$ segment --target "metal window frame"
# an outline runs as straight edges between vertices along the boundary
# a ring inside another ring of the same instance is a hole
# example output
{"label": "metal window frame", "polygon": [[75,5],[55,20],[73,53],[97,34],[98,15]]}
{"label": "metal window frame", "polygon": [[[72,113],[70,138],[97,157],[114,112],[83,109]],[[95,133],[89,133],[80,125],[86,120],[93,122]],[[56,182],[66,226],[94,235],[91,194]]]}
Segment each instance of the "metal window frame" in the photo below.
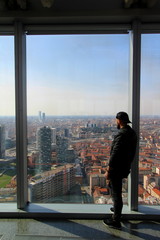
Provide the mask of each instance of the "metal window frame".
{"label": "metal window frame", "polygon": [[26,32],[26,34],[32,35],[36,35],[63,34],[63,35],[66,34],[99,34],[108,34],[106,33],[115,34],[127,34],[130,29],[131,31],[131,24],[75,24],[59,25],[53,24],[55,25],[50,24],[46,25],[40,24],[42,25],[25,25],[24,28]]}
{"label": "metal window frame", "polygon": [[132,117],[132,126],[135,131],[136,131],[138,139],[136,152],[133,163],[132,164],[131,173],[128,178],[128,201],[129,209],[135,211],[139,210],[138,209],[138,177],[139,173],[138,169],[139,155],[139,134],[140,112],[140,75],[141,65],[140,67],[141,61],[141,22],[137,20],[135,20],[132,26],[132,30],[130,34],[130,92],[130,96],[129,101],[130,99],[130,104],[129,110],[130,108],[130,114]]}
{"label": "metal window frame", "polygon": [[1,25],[0,23],[0,36],[10,36],[10,35],[14,36],[14,26],[12,25]]}
{"label": "metal window frame", "polygon": [[[132,27],[131,40],[131,62],[130,60],[131,68],[131,75],[130,77],[131,83],[130,85],[131,89],[130,93],[131,99],[130,99],[132,106],[130,104],[130,109],[132,109],[132,126],[135,130],[137,134],[137,136],[139,136],[140,132],[140,106],[141,98],[140,100],[141,90],[141,42],[142,34],[160,34],[160,24],[142,24],[139,20],[135,20],[133,23]],[[138,182],[139,174],[139,165],[138,167],[139,159],[139,138],[138,138],[137,149],[134,161],[133,162],[130,176],[129,177],[129,192],[128,194],[129,198],[129,202],[128,202],[130,210],[137,211],[138,211],[139,207],[138,198],[138,188],[139,180]]]}
{"label": "metal window frame", "polygon": [[149,24],[146,23],[142,25],[141,28],[141,34],[156,34],[156,33],[160,34],[160,24],[157,23],[153,24],[154,23],[151,24],[147,23]]}
{"label": "metal window frame", "polygon": [[[24,209],[27,203],[28,199],[27,167],[27,125],[26,80],[26,34],[30,35],[53,34],[103,34],[121,34],[130,32],[130,57],[130,92],[130,114],[132,117],[132,126],[139,136],[140,103],[140,82],[141,36],[142,33],[160,33],[160,25],[148,24],[141,25],[140,21],[135,20],[132,26],[129,24],[112,24],[70,25],[25,25],[21,22],[15,22],[15,26],[0,26],[0,34],[5,35],[15,35],[15,76],[16,108],[16,137],[17,141],[16,145],[17,157],[17,209]],[[129,182],[128,203],[130,210],[138,210],[138,170],[139,144],[138,142],[137,150],[131,173],[129,177]]]}
{"label": "metal window frame", "polygon": [[16,109],[16,148],[17,170],[17,208],[22,209],[24,209],[27,203],[28,199],[27,166],[27,115],[26,96],[27,98],[26,91],[26,36],[21,22],[15,22],[15,87]]}
{"label": "metal window frame", "polygon": [[[69,25],[48,25],[37,25],[39,26],[33,25],[22,26],[22,23],[15,23],[15,37],[17,40],[15,45],[15,49],[17,54],[17,64],[18,65],[16,81],[17,81],[17,104],[16,102],[17,108],[17,162],[19,165],[17,170],[18,174],[17,181],[20,185],[17,185],[17,204],[18,208],[25,208],[27,201],[27,195],[26,197],[27,189],[27,182],[26,184],[27,175],[25,169],[27,169],[26,160],[27,159],[26,150],[27,146],[25,141],[26,137],[26,108],[26,64],[24,59],[26,58],[26,43],[24,38],[25,34],[29,35],[58,34],[128,34],[131,29],[131,25],[118,24],[118,25],[113,24],[105,25]],[[131,182],[130,186],[131,191],[129,193],[128,203],[131,209],[137,209],[137,203],[131,193],[136,192],[135,184],[132,184],[133,181],[129,181]],[[138,129],[135,123],[137,119],[137,112],[134,110],[138,108],[132,106],[132,116],[133,126],[138,134]],[[137,77],[133,74],[131,92],[132,90],[132,100],[134,99],[135,93],[134,91]],[[136,27],[131,31],[134,32],[133,36],[133,53],[136,48],[137,40]],[[20,83],[23,90],[21,93],[18,92],[19,86]],[[135,54],[133,54],[133,63],[137,62]],[[133,64],[133,72],[137,69],[137,65]],[[19,111],[18,109],[23,109],[23,111]],[[134,176],[130,178],[132,179],[135,177],[135,173]],[[133,26],[137,26],[136,22]],[[133,196],[138,196],[138,192],[137,194]],[[23,158],[23,161],[19,160]],[[137,177],[138,175],[138,169],[137,172]],[[19,53],[20,58],[18,58]],[[20,140],[23,139],[23,141]]]}

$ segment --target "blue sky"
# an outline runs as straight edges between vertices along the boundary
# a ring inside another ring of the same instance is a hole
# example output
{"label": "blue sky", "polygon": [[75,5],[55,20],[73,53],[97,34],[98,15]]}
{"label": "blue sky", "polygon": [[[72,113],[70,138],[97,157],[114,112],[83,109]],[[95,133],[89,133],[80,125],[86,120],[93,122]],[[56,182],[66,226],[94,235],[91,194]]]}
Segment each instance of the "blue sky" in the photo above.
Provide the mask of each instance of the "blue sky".
{"label": "blue sky", "polygon": [[[28,72],[28,109],[31,113],[31,99],[35,96],[34,107],[32,102],[32,108],[34,111],[41,110],[50,115],[111,115],[116,113],[116,111],[120,109],[127,110],[128,104],[126,104],[128,99],[128,76],[129,52],[128,35],[123,35],[119,36],[115,35],[74,35],[41,36],[37,45],[37,40],[40,36],[29,36],[27,40],[28,49],[27,47],[28,56],[27,60]],[[121,93],[124,89],[123,98]]]}
{"label": "blue sky", "polygon": [[14,116],[15,114],[15,86],[14,81],[15,77],[14,70],[14,38],[10,36],[11,37],[5,36],[0,36],[0,108],[1,116],[7,115]]}
{"label": "blue sky", "polygon": [[144,34],[146,35],[142,35],[142,46],[141,77],[141,110],[142,114],[160,115],[160,43],[160,34]]}
{"label": "blue sky", "polygon": [[[124,34],[122,35],[65,35],[27,36],[27,107],[28,115],[37,115],[39,110],[46,113],[46,115],[114,115],[120,110],[128,111],[129,77],[129,35]],[[142,82],[141,87],[141,114],[160,114],[160,98],[159,94],[160,90],[159,78],[160,72],[160,48],[159,44],[160,40],[160,35],[147,35],[142,36],[142,65],[141,78]],[[0,38],[0,103],[1,115],[15,115],[14,62],[14,41],[13,37],[7,36]]]}

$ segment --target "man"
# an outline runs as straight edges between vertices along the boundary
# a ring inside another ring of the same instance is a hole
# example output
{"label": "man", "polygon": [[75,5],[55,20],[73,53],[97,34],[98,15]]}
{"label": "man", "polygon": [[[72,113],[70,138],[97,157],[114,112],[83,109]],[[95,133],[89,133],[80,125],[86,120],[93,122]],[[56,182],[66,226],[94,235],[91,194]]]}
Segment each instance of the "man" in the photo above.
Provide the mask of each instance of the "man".
{"label": "man", "polygon": [[111,208],[113,215],[111,219],[105,219],[103,222],[109,226],[114,228],[121,229],[121,223],[120,223],[122,208],[123,208],[122,195],[122,182],[123,178],[127,178],[130,172],[131,166],[132,161],[133,161],[136,149],[137,141],[137,137],[135,132],[127,123],[131,123],[129,119],[128,114],[125,112],[119,112],[116,116],[117,127],[119,130],[118,134],[114,137],[111,148],[109,163],[108,171],[105,173],[106,177],[109,182],[109,185],[111,189],[111,193],[113,201],[113,208]]}

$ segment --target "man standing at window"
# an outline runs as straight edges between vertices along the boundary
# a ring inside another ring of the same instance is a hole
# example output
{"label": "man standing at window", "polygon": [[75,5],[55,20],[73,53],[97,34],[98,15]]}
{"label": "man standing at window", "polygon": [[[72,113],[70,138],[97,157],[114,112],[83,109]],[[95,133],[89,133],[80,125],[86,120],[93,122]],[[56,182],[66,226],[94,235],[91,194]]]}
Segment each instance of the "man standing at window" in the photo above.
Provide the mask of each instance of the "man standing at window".
{"label": "man standing at window", "polygon": [[132,161],[133,161],[136,149],[137,141],[137,137],[135,132],[127,123],[131,123],[129,119],[128,114],[125,112],[120,112],[116,114],[116,119],[117,127],[119,130],[118,134],[114,137],[114,139],[112,143],[109,162],[109,166],[107,171],[105,174],[108,181],[111,189],[111,193],[113,201],[113,208],[111,208],[113,215],[111,219],[104,219],[104,224],[114,228],[121,229],[121,223],[120,223],[122,208],[123,208],[122,195],[122,182],[123,178],[127,178],[130,172],[131,166]]}

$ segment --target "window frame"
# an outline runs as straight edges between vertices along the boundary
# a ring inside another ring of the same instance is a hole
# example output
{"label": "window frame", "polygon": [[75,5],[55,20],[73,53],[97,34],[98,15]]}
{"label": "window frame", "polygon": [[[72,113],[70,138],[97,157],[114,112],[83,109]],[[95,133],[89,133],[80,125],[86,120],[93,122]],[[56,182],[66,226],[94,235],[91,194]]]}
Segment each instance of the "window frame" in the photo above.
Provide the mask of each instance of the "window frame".
{"label": "window frame", "polygon": [[[16,30],[16,34],[17,44],[14,45],[17,50],[17,56],[21,56],[21,60],[17,59],[17,65],[19,66],[20,72],[17,73],[16,79],[22,80],[20,84],[23,90],[21,95],[18,91],[19,95],[19,99],[17,101],[17,110],[19,102],[21,104],[20,108],[26,109],[26,66],[25,62],[26,54],[26,38],[25,40],[26,35],[47,34],[80,34],[84,33],[91,34],[103,34],[101,33],[110,34],[121,34],[129,34],[129,30],[131,30],[131,26],[127,24],[126,25],[122,24],[96,25],[77,25],[79,26],[71,25],[66,26],[62,25],[37,25],[30,25],[22,26],[22,23],[15,23]],[[17,162],[21,165],[19,169],[23,169],[17,178],[17,183],[19,179],[19,182],[18,194],[17,196],[18,208],[22,209],[26,207],[27,201],[27,196],[25,196],[25,192],[27,191],[26,174],[25,170],[26,162],[24,161],[20,163],[20,159],[27,159],[26,152],[26,144],[24,140],[26,137],[26,122],[25,118],[26,110],[21,111],[17,111],[18,119],[17,128],[17,137],[23,139],[23,141],[17,140],[17,144],[20,144],[18,149],[21,149],[21,154],[18,159],[19,151],[17,154]],[[138,128],[139,124],[136,124],[139,114],[137,110],[138,101],[132,103],[133,100],[138,98],[139,93],[138,90],[135,86],[138,80],[138,74],[140,77],[140,73],[138,70],[138,63],[137,59],[140,59],[140,55],[135,53],[134,49],[139,49],[139,38],[137,37],[140,33],[139,32],[139,22],[136,21],[132,30],[131,43],[131,57],[133,64],[129,67],[131,68],[130,81],[130,89],[131,97],[130,101],[132,121],[133,127],[139,135]],[[138,205],[135,199],[138,198],[138,193],[133,195],[136,191],[136,183],[132,184],[132,180],[128,182],[130,186],[129,188],[130,190],[128,193],[128,205],[131,210],[137,210]],[[135,171],[132,171],[130,179],[135,179]],[[21,126],[21,131],[19,132],[18,124]],[[137,164],[132,168],[136,169]],[[21,49],[23,45],[24,49]],[[138,153],[137,153],[135,157],[136,158]],[[138,175],[138,168],[137,173]],[[134,188],[134,190],[131,189]]]}
{"label": "window frame", "polygon": [[[17,142],[16,146],[17,156],[17,209],[24,209],[26,212],[33,211],[32,207],[38,208],[36,211],[40,213],[40,211],[46,212],[51,211],[39,204],[31,204],[30,208],[27,207],[28,199],[27,167],[27,129],[26,84],[26,35],[53,34],[98,34],[102,33],[109,34],[117,34],[119,33],[130,34],[130,90],[129,88],[130,97],[129,102],[130,110],[129,114],[132,120],[132,126],[139,137],[140,102],[140,72],[141,50],[141,33],[150,33],[154,31],[155,33],[160,32],[160,24],[141,24],[140,21],[136,20],[132,24],[90,24],[68,25],[25,25],[21,22],[15,22],[14,26],[0,26],[0,31],[2,35],[7,34],[13,34],[15,37],[15,75],[16,97],[16,130]],[[129,211],[138,211],[138,169],[139,147],[139,141],[138,143],[137,149],[129,180],[129,186],[128,199]],[[74,212],[79,208],[79,204],[76,205],[77,209],[73,203]],[[87,207],[83,206],[84,210],[88,208],[88,204]],[[94,217],[97,214],[93,213]]]}

